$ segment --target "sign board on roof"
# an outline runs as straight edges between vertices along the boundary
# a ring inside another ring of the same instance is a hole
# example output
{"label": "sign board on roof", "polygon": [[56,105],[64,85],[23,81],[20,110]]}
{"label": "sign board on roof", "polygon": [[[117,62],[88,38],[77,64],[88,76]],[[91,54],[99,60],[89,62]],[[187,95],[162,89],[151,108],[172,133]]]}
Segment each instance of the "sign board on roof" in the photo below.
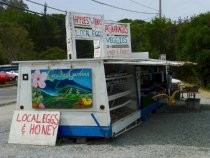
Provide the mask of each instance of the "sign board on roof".
{"label": "sign board on roof", "polygon": [[[72,57],[70,58],[76,59],[77,58],[76,53],[76,44],[75,40],[87,40],[100,41],[99,44],[100,42],[99,48],[100,46],[100,51],[102,51],[103,37],[104,23],[104,19],[102,15],[85,14],[81,13],[69,12],[66,17],[66,24],[67,44],[67,56],[69,60],[70,56]],[[99,52],[99,54],[102,54],[102,52]]]}
{"label": "sign board on roof", "polygon": [[67,53],[68,59],[70,58],[75,59],[77,58],[76,51],[76,40],[93,40],[94,46],[94,56],[95,58],[112,57],[126,57],[130,56],[131,52],[131,46],[130,29],[130,25],[126,23],[104,22],[104,19],[102,15],[97,15],[80,13],[68,12],[66,18],[66,23],[67,45]]}
{"label": "sign board on roof", "polygon": [[105,46],[106,56],[109,57],[127,57],[130,55],[131,51],[131,45],[130,32],[130,28],[129,24],[125,23],[118,23],[106,22],[105,25]]}
{"label": "sign board on roof", "polygon": [[60,116],[60,112],[46,111],[14,111],[9,137],[9,143],[21,144],[25,144],[46,145],[50,145],[54,146],[56,142],[58,128],[59,124]]}

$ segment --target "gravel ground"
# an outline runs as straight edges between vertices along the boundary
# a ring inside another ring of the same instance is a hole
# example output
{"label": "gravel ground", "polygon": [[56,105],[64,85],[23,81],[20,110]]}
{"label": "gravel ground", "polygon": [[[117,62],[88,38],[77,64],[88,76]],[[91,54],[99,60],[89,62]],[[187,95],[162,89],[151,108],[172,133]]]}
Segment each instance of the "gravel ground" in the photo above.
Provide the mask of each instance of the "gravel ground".
{"label": "gravel ground", "polygon": [[8,138],[11,120],[10,118],[0,122],[0,158],[14,158],[12,157],[22,158],[28,157],[35,158],[47,157],[52,158],[56,157],[81,158],[107,158],[111,157],[122,158],[137,158],[135,157],[146,158],[150,157],[153,158],[193,158],[210,158],[210,113],[209,98],[206,98],[206,104],[202,105],[200,109],[186,109],[185,106],[180,105],[175,107],[163,107],[155,114],[151,114],[147,120],[138,127],[120,136],[115,139],[109,140],[100,139],[88,140],[86,144],[76,144],[70,140],[66,139],[61,141],[54,147],[45,146],[25,145],[8,144]]}

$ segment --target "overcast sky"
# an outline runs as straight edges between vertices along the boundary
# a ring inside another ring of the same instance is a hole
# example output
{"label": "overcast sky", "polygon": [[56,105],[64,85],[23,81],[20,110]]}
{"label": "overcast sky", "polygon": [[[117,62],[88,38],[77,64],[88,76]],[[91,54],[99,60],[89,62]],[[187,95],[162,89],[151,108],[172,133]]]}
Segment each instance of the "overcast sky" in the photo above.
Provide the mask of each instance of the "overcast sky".
{"label": "overcast sky", "polygon": [[[32,1],[43,4],[46,2],[48,6],[63,10],[70,11],[95,14],[102,14],[106,20],[112,20],[117,21],[124,18],[133,19],[140,19],[148,21],[158,15],[154,14],[146,14],[126,11],[113,8],[105,5],[99,4],[90,0],[30,0]],[[173,20],[177,20],[179,17],[184,18],[189,17],[210,11],[210,0],[162,0],[162,15]],[[159,7],[159,0],[97,0],[97,1],[118,7],[125,9],[139,12],[154,13],[158,13]],[[43,13],[44,8],[43,7],[24,0],[24,2],[28,5],[29,9],[35,11]],[[47,12],[48,14],[53,13],[63,13],[48,8]]]}

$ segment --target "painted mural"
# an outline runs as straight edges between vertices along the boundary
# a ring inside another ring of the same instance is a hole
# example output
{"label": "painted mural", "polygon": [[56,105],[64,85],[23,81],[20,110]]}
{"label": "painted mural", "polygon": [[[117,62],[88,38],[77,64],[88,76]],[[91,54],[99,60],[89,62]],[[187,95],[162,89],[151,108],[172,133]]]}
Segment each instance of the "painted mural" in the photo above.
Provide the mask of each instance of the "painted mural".
{"label": "painted mural", "polygon": [[41,69],[31,70],[32,86],[32,107],[36,109],[75,109],[92,108],[92,70],[87,68],[86,68],[84,69]]}

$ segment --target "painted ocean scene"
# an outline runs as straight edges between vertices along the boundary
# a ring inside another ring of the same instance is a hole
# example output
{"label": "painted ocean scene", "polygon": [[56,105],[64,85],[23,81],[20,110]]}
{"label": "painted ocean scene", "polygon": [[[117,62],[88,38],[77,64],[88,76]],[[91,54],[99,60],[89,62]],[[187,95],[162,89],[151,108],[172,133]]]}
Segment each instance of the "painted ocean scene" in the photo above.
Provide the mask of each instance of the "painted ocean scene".
{"label": "painted ocean scene", "polygon": [[31,70],[32,88],[32,104],[33,108],[40,109],[73,109],[92,108],[92,70],[87,68],[82,69],[41,69]]}

